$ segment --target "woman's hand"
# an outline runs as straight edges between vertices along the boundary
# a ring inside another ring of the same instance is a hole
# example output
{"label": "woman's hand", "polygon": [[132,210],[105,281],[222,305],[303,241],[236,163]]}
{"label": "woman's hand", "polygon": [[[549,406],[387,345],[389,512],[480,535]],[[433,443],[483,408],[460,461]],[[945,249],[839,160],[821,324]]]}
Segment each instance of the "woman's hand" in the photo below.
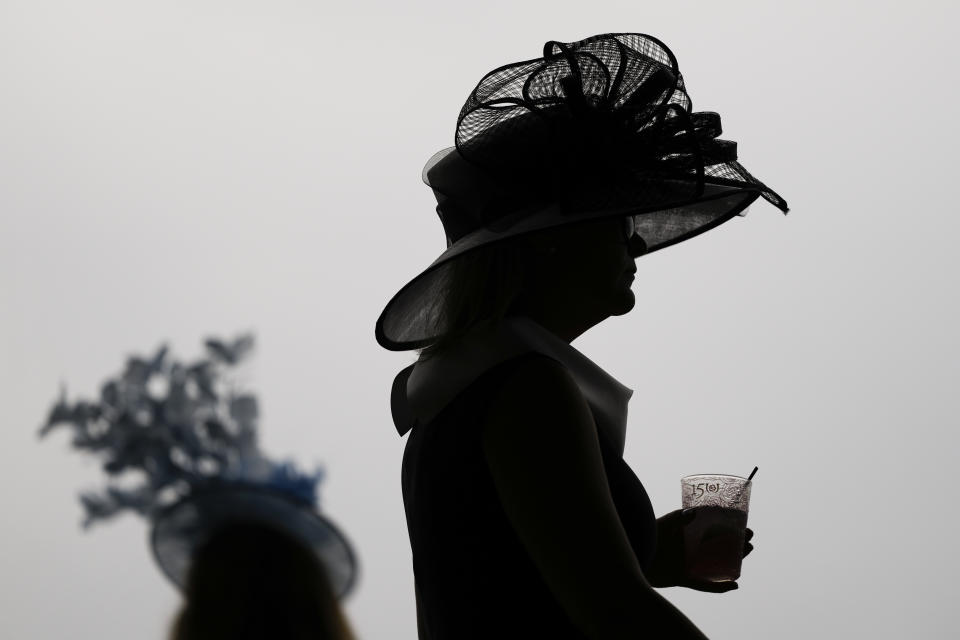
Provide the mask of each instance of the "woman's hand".
{"label": "woman's hand", "polygon": [[[685,568],[684,527],[692,521],[696,515],[696,511],[692,509],[676,510],[657,519],[658,535],[656,552],[651,566],[645,575],[651,586],[659,587],[681,586],[704,592],[721,593],[737,589],[738,585],[735,581],[725,582],[714,582],[697,579],[687,575]],[[753,531],[747,527],[743,552],[743,558],[752,551],[753,546],[750,542],[753,536]]]}

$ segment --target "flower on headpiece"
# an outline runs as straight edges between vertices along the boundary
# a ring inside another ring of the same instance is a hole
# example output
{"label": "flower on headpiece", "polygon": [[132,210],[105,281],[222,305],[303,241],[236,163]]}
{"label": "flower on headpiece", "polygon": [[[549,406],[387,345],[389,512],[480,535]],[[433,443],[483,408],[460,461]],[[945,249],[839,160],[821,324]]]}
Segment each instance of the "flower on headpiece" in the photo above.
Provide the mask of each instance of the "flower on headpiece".
{"label": "flower on headpiece", "polygon": [[[103,459],[103,468],[112,481],[103,491],[83,493],[80,499],[85,511],[84,527],[128,509],[148,518],[192,492],[223,483],[234,482],[274,489],[308,505],[316,505],[316,487],[322,476],[320,468],[311,474],[298,472],[290,462],[276,463],[263,456],[257,445],[258,402],[254,395],[238,390],[223,374],[244,360],[253,349],[253,336],[243,335],[232,341],[206,340],[207,357],[188,365],[168,359],[168,348],[162,345],[152,358],[129,357],[124,372],[102,384],[99,402],[81,400],[68,404],[64,387],[39,433],[42,438],[58,427],[69,427],[73,433],[73,448],[94,453]],[[129,477],[142,480],[130,488]]]}

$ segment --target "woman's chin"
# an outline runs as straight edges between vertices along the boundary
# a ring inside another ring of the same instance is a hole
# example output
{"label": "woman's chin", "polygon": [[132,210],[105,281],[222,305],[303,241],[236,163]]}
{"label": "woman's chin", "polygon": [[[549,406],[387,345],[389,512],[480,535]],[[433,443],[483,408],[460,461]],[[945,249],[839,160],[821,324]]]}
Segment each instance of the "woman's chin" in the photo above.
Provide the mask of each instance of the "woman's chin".
{"label": "woman's chin", "polygon": [[610,316],[620,316],[629,313],[634,307],[636,303],[635,295],[633,291],[629,289],[626,289],[619,294],[613,302]]}

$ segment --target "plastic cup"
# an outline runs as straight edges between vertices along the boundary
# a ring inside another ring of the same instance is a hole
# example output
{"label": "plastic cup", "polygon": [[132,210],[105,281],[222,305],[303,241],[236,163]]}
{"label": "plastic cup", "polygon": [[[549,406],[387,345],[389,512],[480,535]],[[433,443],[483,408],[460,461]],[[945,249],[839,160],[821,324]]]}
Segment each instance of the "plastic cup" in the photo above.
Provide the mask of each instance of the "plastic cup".
{"label": "plastic cup", "polygon": [[752,483],[745,478],[728,475],[692,475],[681,478],[683,509],[696,509],[696,516],[684,529],[685,561],[688,575],[700,579],[715,582],[734,581],[740,576],[749,501]]}

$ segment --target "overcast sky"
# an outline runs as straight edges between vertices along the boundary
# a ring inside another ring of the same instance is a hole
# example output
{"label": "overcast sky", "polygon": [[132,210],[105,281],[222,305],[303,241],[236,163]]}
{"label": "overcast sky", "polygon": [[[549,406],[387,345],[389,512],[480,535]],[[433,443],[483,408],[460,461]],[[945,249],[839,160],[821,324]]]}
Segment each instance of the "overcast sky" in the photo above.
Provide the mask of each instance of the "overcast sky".
{"label": "overcast sky", "polygon": [[289,0],[214,2],[0,0],[0,505],[0,637],[42,640],[70,637],[162,639],[180,597],[151,562],[145,523],[129,515],[82,533],[76,493],[103,484],[98,463],[70,451],[66,433],[40,443],[35,434],[64,380],[71,398],[91,397],[131,354],[147,354],[166,341],[184,360],[199,356],[203,337],[254,331],[258,342],[249,378],[262,403],[262,444],[272,454],[327,466],[322,508],[354,539],[362,563],[361,583],[345,607],[361,638],[416,638],[411,560],[398,481],[403,447],[390,418],[388,395],[393,376],[415,356],[382,350],[374,341],[374,321],[390,296],[445,248],[421,167],[435,151],[452,144],[458,110],[483,73],[503,64],[539,56],[546,40],[571,41],[612,30],[655,34],[675,52],[696,110],[716,110],[745,167],[790,202],[787,217],[761,200],[746,215],[698,238],[638,260],[635,311],[592,328],[573,344],[633,390],[625,457],[645,485],[659,514],[680,507],[679,477],[696,472],[746,473],[758,464],[749,520],[757,535],[737,592],[718,596],[672,588],[663,592],[712,638],[946,638],[955,627],[958,519],[954,506],[960,368],[956,186],[957,104],[956,4],[948,2],[431,2],[321,3]]}

